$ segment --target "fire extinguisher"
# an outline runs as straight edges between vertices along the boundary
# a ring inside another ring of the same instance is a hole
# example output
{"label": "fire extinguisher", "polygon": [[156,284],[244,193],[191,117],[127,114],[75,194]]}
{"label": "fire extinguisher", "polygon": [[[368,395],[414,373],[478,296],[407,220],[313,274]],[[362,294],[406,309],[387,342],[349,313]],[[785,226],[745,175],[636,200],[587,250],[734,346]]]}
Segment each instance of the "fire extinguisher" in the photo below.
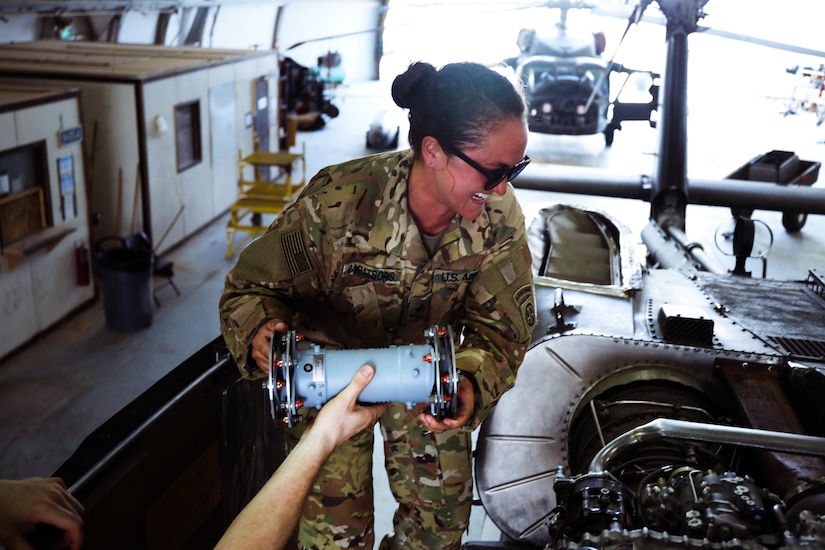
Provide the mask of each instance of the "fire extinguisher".
{"label": "fire extinguisher", "polygon": [[76,282],[78,286],[88,286],[90,283],[90,253],[88,247],[82,243],[76,243],[75,248],[76,276]]}

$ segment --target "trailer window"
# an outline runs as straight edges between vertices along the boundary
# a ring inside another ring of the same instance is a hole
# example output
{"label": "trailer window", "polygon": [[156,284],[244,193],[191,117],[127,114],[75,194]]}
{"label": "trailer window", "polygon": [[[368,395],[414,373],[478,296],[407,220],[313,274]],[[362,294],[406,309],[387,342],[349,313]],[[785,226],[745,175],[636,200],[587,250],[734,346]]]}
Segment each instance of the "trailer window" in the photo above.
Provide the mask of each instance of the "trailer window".
{"label": "trailer window", "polygon": [[51,225],[46,158],[46,145],[44,141],[9,150],[0,153],[0,247],[5,247],[14,242],[29,236]]}
{"label": "trailer window", "polygon": [[200,113],[200,105],[198,100],[175,106],[175,124],[177,155],[177,163],[178,173],[202,162],[202,155]]}

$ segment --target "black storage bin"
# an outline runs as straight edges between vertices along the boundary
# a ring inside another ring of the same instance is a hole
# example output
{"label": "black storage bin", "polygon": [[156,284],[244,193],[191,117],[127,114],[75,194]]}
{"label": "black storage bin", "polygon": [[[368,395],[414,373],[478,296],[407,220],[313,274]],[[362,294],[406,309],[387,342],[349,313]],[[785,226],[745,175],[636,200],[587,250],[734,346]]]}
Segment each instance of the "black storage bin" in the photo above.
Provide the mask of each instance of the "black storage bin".
{"label": "black storage bin", "polygon": [[106,323],[109,328],[118,332],[132,332],[151,326],[153,314],[152,290],[153,252],[145,234],[138,234],[126,238],[116,237],[107,237],[98,241],[95,248],[96,263],[95,272],[102,286],[104,308]]}

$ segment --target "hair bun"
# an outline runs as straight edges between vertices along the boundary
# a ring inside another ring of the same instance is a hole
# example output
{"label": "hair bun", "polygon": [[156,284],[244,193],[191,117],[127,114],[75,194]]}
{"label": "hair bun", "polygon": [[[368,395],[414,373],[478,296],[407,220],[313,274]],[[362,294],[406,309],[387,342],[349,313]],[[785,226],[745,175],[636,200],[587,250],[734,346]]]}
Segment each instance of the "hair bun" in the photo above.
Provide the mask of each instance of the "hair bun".
{"label": "hair bun", "polygon": [[392,85],[391,91],[392,97],[395,102],[399,107],[403,108],[414,109],[417,101],[421,96],[420,92],[432,83],[432,79],[437,76],[437,71],[433,65],[425,62],[417,62],[410,65],[407,71],[396,77]]}

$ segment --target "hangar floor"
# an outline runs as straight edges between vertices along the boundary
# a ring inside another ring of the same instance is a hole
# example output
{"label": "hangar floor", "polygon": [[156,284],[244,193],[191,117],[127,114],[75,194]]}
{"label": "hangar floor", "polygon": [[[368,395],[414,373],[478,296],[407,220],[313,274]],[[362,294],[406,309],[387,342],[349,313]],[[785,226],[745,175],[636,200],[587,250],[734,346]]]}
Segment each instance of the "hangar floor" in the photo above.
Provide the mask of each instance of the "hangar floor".
{"label": "hangar floor", "polygon": [[[28,346],[0,362],[0,479],[50,475],[69,457],[84,437],[177,365],[218,335],[217,301],[222,288],[222,279],[235,260],[226,258],[225,226],[228,216],[223,216],[166,256],[174,262],[175,280],[181,295],[166,287],[157,293],[162,306],[155,309],[152,327],[126,335],[108,330],[100,302],[57,325]],[[719,109],[690,114],[689,176],[721,179],[752,158],[773,149],[795,151],[803,160],[823,159],[825,127],[817,127],[812,113],[782,117],[782,106],[773,99],[755,96],[739,98],[736,108],[725,111],[725,128],[719,128]],[[381,108],[398,112],[386,97],[389,83],[379,82],[347,86],[338,90],[334,101],[342,113],[319,131],[299,134],[299,141],[306,144],[307,172],[311,175],[323,166],[372,152],[365,148],[365,132]],[[531,135],[528,153],[535,162],[593,166],[634,174],[651,173],[657,134],[644,123],[626,123],[611,148],[605,148],[602,136],[583,137]],[[802,232],[790,235],[783,230],[778,212],[757,212],[755,216],[765,221],[773,231],[774,247],[767,260],[767,276],[778,279],[804,279],[810,267],[825,268],[825,216],[811,216]],[[540,207],[556,202],[574,203],[607,212],[638,232],[647,222],[649,206],[639,201],[518,190],[528,222]],[[716,228],[731,217],[726,208],[689,206],[686,233],[729,268],[734,260],[717,253],[712,239]],[[392,499],[377,467],[377,532],[389,531]],[[483,511],[474,512],[469,540],[490,540],[483,531],[496,528],[483,524]],[[404,122],[399,114],[402,147],[406,145]],[[761,274],[762,264],[748,265],[757,277]],[[376,449],[376,464],[381,464],[381,448]]]}

